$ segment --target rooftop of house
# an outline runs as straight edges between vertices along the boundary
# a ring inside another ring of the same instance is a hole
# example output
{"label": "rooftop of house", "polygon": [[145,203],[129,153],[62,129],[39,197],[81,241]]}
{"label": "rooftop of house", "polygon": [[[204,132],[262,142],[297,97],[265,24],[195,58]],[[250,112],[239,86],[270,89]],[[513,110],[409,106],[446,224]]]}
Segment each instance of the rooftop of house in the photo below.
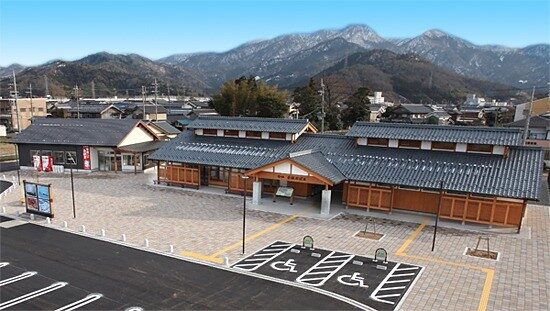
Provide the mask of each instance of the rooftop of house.
{"label": "rooftop of house", "polygon": [[35,118],[30,126],[17,135],[13,140],[14,143],[36,144],[65,145],[114,146],[118,145],[134,127],[142,121],[134,119],[104,119],[96,118],[74,119],[50,118]]}
{"label": "rooftop of house", "polygon": [[418,104],[401,104],[395,108],[398,109],[403,109],[408,112],[414,114],[427,114],[433,111],[432,110],[432,109],[424,105]]}
{"label": "rooftop of house", "polygon": [[[550,118],[545,117],[541,116],[531,116],[529,122],[529,127],[531,128],[535,128],[550,129]],[[523,128],[525,127],[527,119],[522,119],[520,120],[503,125],[507,127]]]}
{"label": "rooftop of house", "polygon": [[241,117],[211,116],[199,115],[196,119],[191,122],[187,127],[191,129],[209,129],[232,130],[256,131],[267,132],[296,133],[301,131],[311,123],[306,119],[293,119],[271,118]]}
{"label": "rooftop of house", "polygon": [[179,134],[180,132],[180,130],[179,130],[166,121],[157,121],[153,122],[150,122],[166,134],[170,135],[173,134]]}
{"label": "rooftop of house", "polygon": [[360,121],[355,123],[348,132],[347,136],[358,138],[363,137],[394,139],[419,140],[445,142],[461,143],[484,144],[510,146],[522,146],[522,133],[521,129],[505,128],[463,126],[441,125],[410,124],[406,123],[373,123]]}

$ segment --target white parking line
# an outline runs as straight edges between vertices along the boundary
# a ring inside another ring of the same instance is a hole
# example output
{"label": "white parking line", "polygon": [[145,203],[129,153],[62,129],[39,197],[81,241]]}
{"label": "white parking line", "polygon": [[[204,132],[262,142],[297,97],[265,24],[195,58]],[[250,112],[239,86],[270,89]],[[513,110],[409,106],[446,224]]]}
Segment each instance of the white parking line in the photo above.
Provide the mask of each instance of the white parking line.
{"label": "white parking line", "polygon": [[[249,257],[245,258],[233,265],[233,268],[249,271],[253,271],[259,268],[271,260],[295,246],[295,244],[288,243],[286,244],[278,244],[274,249],[273,245],[270,246],[261,250]],[[285,247],[281,247],[284,245]]]}
{"label": "white parking line", "polygon": [[392,277],[396,277],[407,276],[411,276],[416,274],[414,273],[406,273],[404,274],[396,274],[392,275]]}
{"label": "white parking line", "polygon": [[[331,253],[319,261],[313,266],[306,271],[296,279],[296,282],[313,286],[321,286],[336,273],[350,261],[355,257],[355,255],[347,254],[333,255],[337,252],[333,251]],[[308,277],[313,274],[315,275],[322,274],[326,275],[323,277],[313,277],[315,278]],[[331,270],[319,271],[327,268],[331,268]],[[328,266],[322,266],[327,263],[332,264]],[[338,263],[340,264],[334,265],[331,263]],[[311,282],[313,281],[320,281],[318,282]]]}
{"label": "white parking line", "polygon": [[42,295],[43,295],[61,288],[67,285],[69,283],[63,282],[56,282],[49,286],[35,291],[24,295],[13,299],[0,304],[0,310],[2,310],[12,306]]}
{"label": "white parking line", "polygon": [[100,299],[104,295],[100,294],[90,294],[84,298],[67,305],[64,306],[55,310],[56,311],[71,311]]}
{"label": "white parking line", "polygon": [[37,272],[32,271],[28,271],[16,276],[3,280],[0,281],[0,287],[3,286],[19,281],[33,276],[37,274]]}
{"label": "white parking line", "polygon": [[[394,290],[403,289],[407,287],[405,286],[399,286],[397,287],[381,288],[380,291]],[[382,296],[377,296],[380,297]]]}
{"label": "white parking line", "polygon": [[384,282],[387,284],[394,283],[399,283],[408,282],[412,280],[410,279],[405,279],[401,280],[396,280],[388,281]]}
{"label": "white parking line", "polygon": [[[381,298],[396,297],[402,295],[400,294],[389,294],[385,295],[380,295],[376,297]],[[395,303],[390,303],[393,304]]]}
{"label": "white parking line", "polygon": [[395,271],[401,271],[416,270],[420,268],[418,267],[409,267],[405,268],[400,268]]}
{"label": "white parking line", "polygon": [[10,264],[7,262],[0,262],[0,268],[4,267]]}

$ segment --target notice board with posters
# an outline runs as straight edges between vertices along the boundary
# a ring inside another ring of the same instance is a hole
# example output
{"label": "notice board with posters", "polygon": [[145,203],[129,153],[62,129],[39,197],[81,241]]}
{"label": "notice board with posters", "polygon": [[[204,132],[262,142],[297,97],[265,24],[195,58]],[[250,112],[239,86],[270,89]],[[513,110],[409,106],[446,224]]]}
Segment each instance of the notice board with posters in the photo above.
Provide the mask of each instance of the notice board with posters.
{"label": "notice board with posters", "polygon": [[30,182],[23,180],[24,186],[25,200],[26,212],[29,213],[41,215],[52,218],[54,217],[52,206],[51,184],[42,184],[38,183]]}

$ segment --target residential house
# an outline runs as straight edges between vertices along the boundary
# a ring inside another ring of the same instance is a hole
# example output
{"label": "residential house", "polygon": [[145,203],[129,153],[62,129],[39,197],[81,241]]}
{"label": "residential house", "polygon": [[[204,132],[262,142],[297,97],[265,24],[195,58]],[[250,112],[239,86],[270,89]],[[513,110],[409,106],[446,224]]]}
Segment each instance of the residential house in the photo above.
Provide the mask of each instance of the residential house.
{"label": "residential house", "polygon": [[390,115],[382,120],[384,121],[404,123],[425,123],[427,118],[428,114],[432,112],[432,109],[424,105],[418,104],[400,104],[392,109]]}
{"label": "residential house", "polygon": [[[524,145],[531,146],[538,146],[542,148],[545,152],[545,162],[548,167],[550,167],[550,116],[532,116],[529,120],[529,126],[527,138]],[[524,119],[504,125],[507,127],[510,127],[524,129],[526,125],[527,119]]]}
{"label": "residential house", "polygon": [[538,116],[546,113],[550,113],[550,97],[546,97],[534,101],[531,110],[529,108],[530,102],[520,104],[516,105],[514,121],[518,121],[526,118],[529,114],[529,110],[530,110],[530,116]]}
{"label": "residential house", "polygon": [[47,116],[46,98],[21,98],[17,100],[17,106],[14,99],[0,99],[0,125],[5,125],[8,132],[24,130],[31,124],[31,120],[36,117],[43,117]]}

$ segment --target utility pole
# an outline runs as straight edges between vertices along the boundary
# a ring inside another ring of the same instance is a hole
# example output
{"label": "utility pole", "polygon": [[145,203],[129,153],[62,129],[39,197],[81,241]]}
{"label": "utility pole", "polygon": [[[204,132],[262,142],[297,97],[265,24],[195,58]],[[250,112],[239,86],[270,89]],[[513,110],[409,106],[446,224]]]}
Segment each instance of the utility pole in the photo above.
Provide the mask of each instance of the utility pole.
{"label": "utility pole", "polygon": [[158,121],[158,104],[157,100],[158,86],[157,79],[155,78],[153,86],[154,86],[154,95],[155,113],[155,121]]}
{"label": "utility pole", "polygon": [[34,109],[32,99],[33,101],[32,87],[32,83],[29,83],[29,91],[26,92],[29,94],[30,98],[30,106],[31,118],[35,117],[34,116]]}
{"label": "utility pole", "polygon": [[143,108],[142,119],[145,120],[145,113],[146,97],[146,86],[142,86],[142,90],[143,104]]}
{"label": "utility pole", "polygon": [[534,85],[533,87],[530,104],[528,109],[526,109],[523,111],[527,110],[527,113],[525,125],[523,136],[523,142],[524,146],[526,144],[526,140],[529,138],[529,134],[530,118],[532,111],[532,107],[534,99],[535,87]]}
{"label": "utility pole", "polygon": [[170,95],[170,85],[168,81],[167,83],[167,90],[168,98],[168,102],[171,102]]}
{"label": "utility pole", "polygon": [[74,89],[76,101],[77,107],[77,118],[80,119],[80,112],[79,95],[79,90],[78,85],[75,85]]}
{"label": "utility pole", "polygon": [[321,81],[321,115],[322,119],[321,128],[321,133],[323,133],[324,132],[325,124],[325,86],[322,78]]}
{"label": "utility pole", "polygon": [[92,96],[92,98],[96,99],[94,98],[96,98],[95,89],[95,82],[93,79],[91,82]]}
{"label": "utility pole", "polygon": [[19,132],[21,131],[20,124],[20,120],[18,102],[18,95],[16,79],[15,71],[13,69],[12,74],[13,72],[13,78],[14,96],[14,102],[16,113],[16,117],[17,131]]}
{"label": "utility pole", "polygon": [[49,93],[49,84],[48,79],[46,75],[44,75],[45,85],[45,97],[48,97]]}

